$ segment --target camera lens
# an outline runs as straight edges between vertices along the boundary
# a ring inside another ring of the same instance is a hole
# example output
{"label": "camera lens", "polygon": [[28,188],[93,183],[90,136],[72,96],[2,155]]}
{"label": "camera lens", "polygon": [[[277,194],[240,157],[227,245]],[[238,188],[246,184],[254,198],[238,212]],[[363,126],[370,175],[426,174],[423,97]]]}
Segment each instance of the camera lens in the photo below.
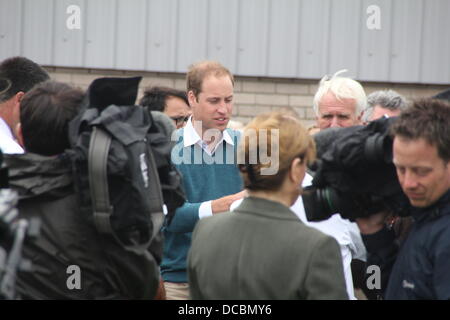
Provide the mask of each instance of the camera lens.
{"label": "camera lens", "polygon": [[332,214],[339,212],[339,205],[340,201],[339,196],[335,190],[331,188],[327,188],[321,189],[310,186],[305,188],[302,196],[303,202],[305,209],[305,213],[308,221],[320,221],[328,219]]}

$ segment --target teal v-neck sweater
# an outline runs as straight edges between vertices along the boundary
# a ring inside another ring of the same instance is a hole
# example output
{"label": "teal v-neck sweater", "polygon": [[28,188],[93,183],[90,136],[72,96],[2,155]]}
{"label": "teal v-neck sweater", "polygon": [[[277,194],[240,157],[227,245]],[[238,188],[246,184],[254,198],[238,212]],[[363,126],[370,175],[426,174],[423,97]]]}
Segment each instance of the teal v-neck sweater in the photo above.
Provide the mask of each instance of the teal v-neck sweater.
{"label": "teal v-neck sweater", "polygon": [[236,165],[237,147],[240,136],[238,131],[226,129],[234,141],[234,147],[224,142],[222,146],[218,147],[214,154],[210,156],[197,144],[187,147],[183,147],[183,129],[177,130],[178,142],[172,152],[172,160],[182,175],[187,200],[185,204],[177,210],[175,215],[169,226],[163,228],[164,238],[164,252],[161,267],[161,271],[164,281],[175,282],[179,283],[188,281],[186,269],[187,265],[186,261],[191,242],[191,236],[199,217],[199,208],[202,202],[216,199],[239,192],[243,187],[242,180]]}

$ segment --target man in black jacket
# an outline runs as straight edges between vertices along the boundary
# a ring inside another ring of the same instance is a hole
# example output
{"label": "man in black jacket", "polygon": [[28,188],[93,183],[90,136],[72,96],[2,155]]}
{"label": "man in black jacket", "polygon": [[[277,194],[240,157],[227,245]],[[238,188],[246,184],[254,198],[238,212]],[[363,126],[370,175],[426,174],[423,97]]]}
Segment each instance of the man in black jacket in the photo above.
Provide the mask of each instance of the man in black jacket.
{"label": "man in black jacket", "polygon": [[411,204],[410,213],[414,221],[408,236],[399,249],[394,239],[394,232],[384,224],[386,213],[381,213],[357,220],[368,254],[368,264],[381,267],[381,289],[384,299],[450,299],[450,104],[432,99],[417,100],[405,111],[400,116],[391,129],[394,137],[393,150],[393,159],[400,184]]}
{"label": "man in black jacket", "polygon": [[158,250],[148,251],[141,255],[126,250],[112,238],[100,235],[96,230],[91,219],[80,213],[78,200],[74,188],[70,160],[63,152],[70,147],[68,137],[67,127],[70,120],[76,116],[84,96],[82,92],[62,83],[46,82],[36,87],[25,95],[21,104],[21,112],[17,135],[19,141],[27,153],[20,155],[11,155],[4,158],[10,172],[10,186],[20,193],[18,208],[21,217],[38,217],[41,221],[40,235],[36,240],[25,245],[23,255],[32,262],[33,271],[18,275],[17,290],[22,298],[27,299],[151,299],[155,297],[159,279],[158,256]]}

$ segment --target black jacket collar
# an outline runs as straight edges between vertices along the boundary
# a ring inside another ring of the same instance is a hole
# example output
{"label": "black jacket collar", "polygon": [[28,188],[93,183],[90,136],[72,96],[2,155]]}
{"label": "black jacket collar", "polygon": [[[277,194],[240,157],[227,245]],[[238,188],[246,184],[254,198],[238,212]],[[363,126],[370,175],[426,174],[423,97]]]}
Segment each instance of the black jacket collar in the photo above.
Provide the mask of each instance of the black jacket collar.
{"label": "black jacket collar", "polygon": [[450,188],[444,195],[439,198],[439,200],[430,206],[424,208],[412,207],[411,214],[414,219],[417,223],[422,223],[440,217],[440,216],[450,214]]}

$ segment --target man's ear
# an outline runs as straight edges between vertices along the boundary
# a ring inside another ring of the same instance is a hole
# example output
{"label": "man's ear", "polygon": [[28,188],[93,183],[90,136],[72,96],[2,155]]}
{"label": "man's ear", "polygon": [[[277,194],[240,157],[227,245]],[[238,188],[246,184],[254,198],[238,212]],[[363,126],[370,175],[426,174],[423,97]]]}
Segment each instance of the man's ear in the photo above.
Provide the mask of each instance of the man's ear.
{"label": "man's ear", "polygon": [[15,135],[17,139],[17,140],[21,147],[25,149],[24,146],[23,134],[22,133],[21,123],[19,121],[16,126],[14,132],[15,130]]}
{"label": "man's ear", "polygon": [[21,91],[17,93],[16,93],[13,98],[13,105],[12,103],[13,111],[13,118],[15,118],[17,122],[18,120],[19,122],[18,118],[20,114],[20,104],[25,94],[25,93]]}
{"label": "man's ear", "polygon": [[15,96],[15,103],[19,103],[19,105],[22,99],[25,94],[24,92],[20,91],[16,93]]}
{"label": "man's ear", "polygon": [[197,101],[197,99],[193,91],[191,90],[189,91],[188,91],[187,95],[189,104],[192,109],[194,105]]}
{"label": "man's ear", "polygon": [[24,95],[25,95],[25,93],[21,91],[14,95],[12,104],[11,123],[11,129],[14,131],[17,123],[20,122],[20,105]]}
{"label": "man's ear", "polygon": [[362,120],[364,112],[364,109],[363,112],[362,110],[357,118],[358,123],[360,124],[364,124]]}

